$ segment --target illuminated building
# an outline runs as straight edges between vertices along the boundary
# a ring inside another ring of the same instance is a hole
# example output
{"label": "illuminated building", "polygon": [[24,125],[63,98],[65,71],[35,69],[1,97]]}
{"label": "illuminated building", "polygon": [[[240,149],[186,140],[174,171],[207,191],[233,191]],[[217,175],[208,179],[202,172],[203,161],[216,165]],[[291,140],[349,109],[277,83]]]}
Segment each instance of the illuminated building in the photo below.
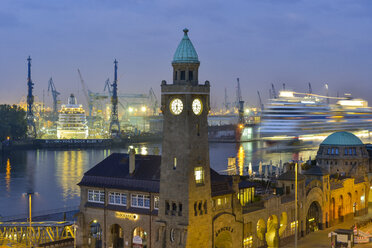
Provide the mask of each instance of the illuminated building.
{"label": "illuminated building", "polygon": [[81,104],[78,105],[75,97],[72,93],[68,99],[68,103],[61,106],[61,108],[57,125],[57,139],[86,139],[88,136],[88,129],[85,112]]}
{"label": "illuminated building", "polygon": [[[259,185],[240,175],[221,175],[210,168],[209,160],[208,127],[207,117],[209,109],[210,85],[208,81],[199,85],[198,78],[199,60],[188,36],[188,30],[184,30],[184,36],[175,54],[173,61],[173,84],[162,83],[161,109],[164,116],[163,131],[162,155],[136,155],[132,148],[128,154],[114,153],[86,172],[79,184],[81,192],[80,212],[78,218],[77,247],[152,247],[157,248],[190,247],[222,247],[226,248],[245,247],[279,247],[279,243],[284,244],[293,241],[296,222],[300,236],[325,228],[353,214],[358,215],[366,212],[369,185],[368,181],[357,181],[352,178],[334,180],[327,171],[318,166],[311,167],[298,176],[298,200],[299,212],[295,217],[295,175],[293,170],[289,170],[278,177],[275,188],[263,189],[258,190]],[[350,209],[352,205],[356,206],[355,211]],[[239,154],[241,162],[244,156]]]}

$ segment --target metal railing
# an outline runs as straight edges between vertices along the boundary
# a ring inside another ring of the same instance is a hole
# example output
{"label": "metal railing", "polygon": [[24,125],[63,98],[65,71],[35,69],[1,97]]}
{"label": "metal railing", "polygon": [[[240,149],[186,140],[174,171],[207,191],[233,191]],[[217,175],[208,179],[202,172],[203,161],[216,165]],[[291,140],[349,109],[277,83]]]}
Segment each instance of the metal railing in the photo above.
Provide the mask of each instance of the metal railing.
{"label": "metal railing", "polygon": [[[38,211],[34,211],[32,214],[32,219],[40,217],[45,216],[56,214],[61,214],[69,212],[78,211],[79,207],[80,206],[71,206],[67,207],[55,209],[45,210]],[[11,221],[27,219],[28,217],[28,213],[26,213],[22,214],[9,216],[0,216],[0,222],[7,222]]]}

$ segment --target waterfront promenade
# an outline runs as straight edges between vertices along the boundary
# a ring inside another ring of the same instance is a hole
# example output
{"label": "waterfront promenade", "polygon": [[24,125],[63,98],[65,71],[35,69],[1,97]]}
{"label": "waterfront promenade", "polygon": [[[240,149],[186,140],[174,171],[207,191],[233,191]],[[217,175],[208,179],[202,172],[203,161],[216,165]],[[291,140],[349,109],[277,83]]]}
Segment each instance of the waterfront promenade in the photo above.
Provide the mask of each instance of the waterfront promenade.
{"label": "waterfront promenade", "polygon": [[[308,235],[298,241],[298,248],[331,248],[331,239],[327,235],[332,231],[338,229],[348,229],[356,223],[362,221],[367,220],[372,218],[372,205],[370,202],[369,207],[368,214],[363,216],[358,216],[351,220],[349,220],[326,229],[315,232]],[[355,244],[353,248],[365,248],[372,247],[371,243],[367,244]],[[372,224],[362,228],[363,231],[367,231],[372,232]],[[290,248],[294,248],[294,241],[284,247]]]}

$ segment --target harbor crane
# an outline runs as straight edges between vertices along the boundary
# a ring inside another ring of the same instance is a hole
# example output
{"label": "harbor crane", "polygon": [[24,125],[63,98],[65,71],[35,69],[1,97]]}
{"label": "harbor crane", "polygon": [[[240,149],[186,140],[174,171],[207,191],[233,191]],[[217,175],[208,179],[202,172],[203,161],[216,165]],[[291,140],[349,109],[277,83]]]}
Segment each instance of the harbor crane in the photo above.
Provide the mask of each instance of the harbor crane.
{"label": "harbor crane", "polygon": [[308,84],[309,90],[309,94],[312,94],[312,87],[310,81]]}
{"label": "harbor crane", "polygon": [[104,92],[107,90],[110,97],[112,96],[111,85],[109,78],[105,81]]}
{"label": "harbor crane", "polygon": [[237,78],[237,83],[236,102],[236,106],[238,110],[239,116],[239,123],[244,123],[244,101],[242,100],[242,96],[241,91],[239,78]]}
{"label": "harbor crane", "polygon": [[153,108],[153,113],[155,114],[157,113],[158,105],[158,101],[154,91],[152,88],[150,88],[149,93],[149,98],[151,99],[149,99]]}
{"label": "harbor crane", "polygon": [[227,89],[225,87],[225,90],[224,95],[225,93],[224,98],[224,103],[225,111],[227,112],[229,109],[228,97],[227,93]]}
{"label": "harbor crane", "polygon": [[259,102],[260,107],[261,109],[261,113],[263,111],[264,107],[263,103],[262,102],[261,96],[259,91],[257,91]]}
{"label": "harbor crane", "polygon": [[58,107],[59,102],[58,97],[60,94],[56,89],[56,88],[53,81],[52,76],[49,80],[48,85],[48,93],[50,92],[52,93],[53,103],[53,119],[55,120],[57,119]]}
{"label": "harbor crane", "polygon": [[277,97],[276,91],[274,85],[275,84],[271,84],[272,88],[272,94],[274,99],[278,98]]}
{"label": "harbor crane", "polygon": [[89,95],[90,92],[88,92],[85,84],[84,80],[80,71],[80,69],[78,69],[78,72],[79,76],[83,91],[85,97],[88,105],[89,114],[88,117],[89,115],[89,120],[91,120],[92,116],[93,102],[90,96]]}
{"label": "harbor crane", "polygon": [[111,101],[112,107],[111,112],[110,129],[110,133],[112,137],[116,137],[120,135],[120,125],[118,115],[118,102],[117,81],[117,65],[118,63],[116,59],[114,61],[114,81],[112,85],[111,83],[112,89]]}
{"label": "harbor crane", "polygon": [[32,82],[31,75],[31,60],[30,55],[27,60],[28,62],[28,73],[27,84],[28,88],[27,103],[27,111],[26,115],[27,125],[27,136],[30,138],[36,138],[37,134],[36,132],[35,117],[33,112],[34,102],[33,89],[34,83]]}

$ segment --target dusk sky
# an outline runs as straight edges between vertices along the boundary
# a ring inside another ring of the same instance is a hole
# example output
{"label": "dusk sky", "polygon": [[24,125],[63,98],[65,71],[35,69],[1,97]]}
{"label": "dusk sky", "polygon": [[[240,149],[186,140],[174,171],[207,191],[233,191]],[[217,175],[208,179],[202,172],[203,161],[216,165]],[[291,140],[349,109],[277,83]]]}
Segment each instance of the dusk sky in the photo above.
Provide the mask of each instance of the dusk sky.
{"label": "dusk sky", "polygon": [[51,104],[51,95],[46,93],[48,80],[52,76],[63,103],[71,92],[78,95],[78,101],[85,104],[77,71],[79,67],[90,90],[96,92],[101,92],[108,77],[113,78],[113,61],[115,57],[119,62],[119,91],[125,93],[148,93],[151,86],[160,99],[160,84],[163,79],[171,82],[172,71],[171,62],[175,50],[183,35],[182,29],[186,27],[190,30],[189,36],[195,47],[201,61],[199,81],[211,81],[212,107],[222,105],[225,86],[231,102],[235,99],[236,77],[240,77],[243,99],[249,104],[258,105],[257,90],[267,99],[271,82],[279,89],[284,82],[287,88],[302,92],[307,90],[307,83],[312,82],[313,92],[324,94],[324,83],[328,83],[331,95],[350,93],[355,97],[367,99],[372,104],[372,0],[253,0],[231,1],[208,0],[190,1],[164,0],[155,1],[147,0],[65,0],[61,1],[43,0],[1,0],[0,5],[0,103],[18,103],[21,98],[26,95],[27,57],[32,56],[32,78],[35,85],[35,93],[41,101],[44,89],[46,102]]}

